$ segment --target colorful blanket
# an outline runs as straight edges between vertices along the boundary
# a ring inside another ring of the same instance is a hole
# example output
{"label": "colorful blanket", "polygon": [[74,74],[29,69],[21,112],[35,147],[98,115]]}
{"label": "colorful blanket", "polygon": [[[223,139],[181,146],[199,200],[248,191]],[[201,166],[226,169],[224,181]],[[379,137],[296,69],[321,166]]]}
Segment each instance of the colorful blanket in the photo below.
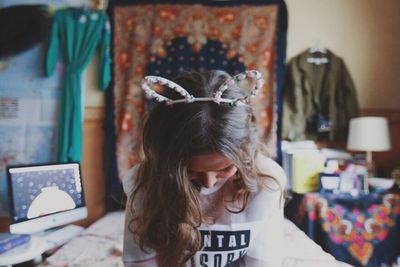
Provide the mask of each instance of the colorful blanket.
{"label": "colorful blanket", "polygon": [[340,260],[356,266],[365,266],[369,267],[378,266],[390,266],[396,261],[400,251],[400,195],[396,194],[382,194],[378,193],[362,194],[357,196],[353,196],[349,194],[327,194],[309,193],[302,196],[298,196],[289,205],[297,206],[296,212],[288,212],[289,208],[285,210],[287,216],[297,224],[303,231],[326,251],[330,252],[336,258]]}

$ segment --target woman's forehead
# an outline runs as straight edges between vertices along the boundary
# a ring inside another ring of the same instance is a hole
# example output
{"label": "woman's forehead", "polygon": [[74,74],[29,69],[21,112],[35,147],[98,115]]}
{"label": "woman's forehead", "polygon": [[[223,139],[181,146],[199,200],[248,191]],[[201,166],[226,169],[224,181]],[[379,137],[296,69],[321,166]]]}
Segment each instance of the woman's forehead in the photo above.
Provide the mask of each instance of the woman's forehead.
{"label": "woman's forehead", "polygon": [[229,159],[223,155],[218,153],[206,153],[208,154],[204,154],[193,156],[190,161],[189,166],[189,170],[198,172],[203,171],[201,172],[208,171],[214,171],[221,170],[231,165],[232,165],[233,162]]}

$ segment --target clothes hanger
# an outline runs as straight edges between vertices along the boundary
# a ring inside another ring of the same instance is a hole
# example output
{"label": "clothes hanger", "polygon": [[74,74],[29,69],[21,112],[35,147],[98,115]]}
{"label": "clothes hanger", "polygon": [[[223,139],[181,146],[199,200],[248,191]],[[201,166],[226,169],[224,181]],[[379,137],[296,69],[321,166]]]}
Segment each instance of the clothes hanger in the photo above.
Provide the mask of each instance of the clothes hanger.
{"label": "clothes hanger", "polygon": [[310,47],[309,52],[312,53],[320,53],[325,54],[327,53],[327,49],[321,46],[320,47],[320,42],[321,41],[317,40],[314,45]]}
{"label": "clothes hanger", "polygon": [[309,57],[308,59],[307,57],[307,62],[310,63],[317,65],[325,64],[329,63],[329,59],[325,57],[320,58],[316,57],[317,58],[313,57]]}
{"label": "clothes hanger", "polygon": [[108,0],[91,0],[93,8],[99,10],[106,10],[108,6]]}
{"label": "clothes hanger", "polygon": [[92,11],[99,10],[106,10],[108,5],[108,1],[106,0],[89,0],[91,1],[86,0],[85,3],[81,4],[79,7],[80,9],[85,10],[94,10]]}
{"label": "clothes hanger", "polygon": [[[309,52],[311,55],[307,58],[307,62],[313,64],[318,65],[325,64],[329,63],[329,59],[325,56],[323,56],[327,54],[327,49],[321,46],[319,40],[317,40],[314,45],[310,47]],[[320,54],[317,56],[313,55],[311,54]],[[322,57],[321,55],[322,53]]]}

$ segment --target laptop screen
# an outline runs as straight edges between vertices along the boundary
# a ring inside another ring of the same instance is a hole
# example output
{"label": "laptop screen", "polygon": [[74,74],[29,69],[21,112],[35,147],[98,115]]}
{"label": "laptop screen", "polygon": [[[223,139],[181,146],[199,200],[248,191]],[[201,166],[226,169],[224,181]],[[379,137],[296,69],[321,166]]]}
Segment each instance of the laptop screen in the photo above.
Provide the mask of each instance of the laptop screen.
{"label": "laptop screen", "polygon": [[66,163],[64,164],[57,164],[34,166],[19,166],[7,168],[11,218],[11,223],[18,223],[53,214],[77,209],[85,206],[84,195],[83,191],[79,165],[78,163]]}

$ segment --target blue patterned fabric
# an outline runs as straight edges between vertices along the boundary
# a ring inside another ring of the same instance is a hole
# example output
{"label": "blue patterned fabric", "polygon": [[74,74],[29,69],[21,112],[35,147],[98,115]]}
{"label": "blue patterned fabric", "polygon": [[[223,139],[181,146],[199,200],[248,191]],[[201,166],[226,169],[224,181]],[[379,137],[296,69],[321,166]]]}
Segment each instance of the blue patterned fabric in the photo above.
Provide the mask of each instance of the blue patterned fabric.
{"label": "blue patterned fabric", "polygon": [[203,47],[199,53],[194,53],[192,49],[192,45],[187,42],[187,38],[177,38],[173,40],[171,45],[166,48],[168,57],[162,58],[158,57],[148,65],[148,74],[160,76],[167,78],[172,79],[180,73],[184,71],[196,70],[201,71],[213,69],[219,69],[224,70],[231,74],[237,74],[245,70],[244,64],[238,61],[238,57],[237,56],[231,59],[226,59],[226,55],[228,52],[228,48],[223,48],[221,43],[210,39]]}
{"label": "blue patterned fabric", "polygon": [[323,249],[331,254],[338,260],[346,262],[354,266],[365,266],[372,267],[393,264],[400,253],[400,194],[382,194],[378,193],[368,194],[362,194],[355,197],[348,194],[327,194],[310,193],[305,195],[296,194],[288,205],[285,210],[285,216],[297,224],[306,234],[320,245]]}

